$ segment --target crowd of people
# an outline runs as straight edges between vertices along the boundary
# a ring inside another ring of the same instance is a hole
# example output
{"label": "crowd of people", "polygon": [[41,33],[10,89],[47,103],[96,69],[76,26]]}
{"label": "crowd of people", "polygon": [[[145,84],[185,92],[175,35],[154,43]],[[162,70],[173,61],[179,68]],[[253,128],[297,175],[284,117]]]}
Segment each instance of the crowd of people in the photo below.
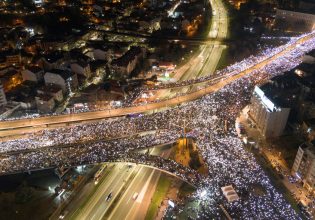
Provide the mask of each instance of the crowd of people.
{"label": "crowd of people", "polygon": [[[8,173],[60,166],[75,166],[81,164],[88,164],[110,160],[122,160],[136,150],[165,143],[173,142],[183,135],[183,120],[191,130],[189,134],[195,137],[199,149],[208,167],[209,175],[198,181],[198,188],[208,191],[203,200],[204,206],[198,214],[206,219],[210,219],[220,215],[218,204],[222,204],[233,218],[240,219],[298,219],[300,218],[271,183],[269,178],[255,160],[252,154],[245,150],[241,141],[237,136],[234,125],[236,117],[249,101],[255,84],[259,81],[282,73],[293,68],[301,62],[301,56],[306,52],[315,48],[315,36],[289,52],[276,58],[269,64],[253,71],[216,92],[205,96],[197,100],[166,110],[152,114],[135,117],[126,117],[101,121],[87,124],[76,125],[69,127],[46,130],[33,134],[26,138],[4,142],[0,143],[1,156],[0,173]],[[232,184],[241,199],[231,203],[227,202],[221,191],[221,187]],[[184,171],[173,163],[166,162],[162,169],[167,169],[188,180],[193,181],[195,179],[189,179]],[[146,163],[149,157],[141,156],[133,159],[140,163]],[[247,67],[241,65],[239,71]],[[154,159],[159,163],[164,163],[159,159]]]}

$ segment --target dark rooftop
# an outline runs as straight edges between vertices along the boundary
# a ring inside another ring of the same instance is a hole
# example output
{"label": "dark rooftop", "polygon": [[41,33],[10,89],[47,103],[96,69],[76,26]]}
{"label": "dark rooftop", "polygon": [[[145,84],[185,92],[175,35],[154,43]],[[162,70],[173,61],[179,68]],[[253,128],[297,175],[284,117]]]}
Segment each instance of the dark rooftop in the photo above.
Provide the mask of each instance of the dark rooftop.
{"label": "dark rooftop", "polygon": [[66,80],[73,76],[75,74],[71,72],[72,71],[58,69],[54,69],[46,72],[53,73],[59,75],[64,79]]}
{"label": "dark rooftop", "polygon": [[126,52],[123,56],[117,59],[113,60],[112,65],[123,66],[127,66],[130,61],[132,60],[138,55],[142,52],[140,47],[131,47],[131,49]]}
{"label": "dark rooftop", "polygon": [[273,77],[271,80],[259,87],[264,91],[264,92],[267,97],[274,103],[279,106],[284,107],[289,107],[293,105],[296,101],[298,97],[300,92],[300,88],[298,84],[298,76],[291,71],[290,72],[286,72],[285,74]]}

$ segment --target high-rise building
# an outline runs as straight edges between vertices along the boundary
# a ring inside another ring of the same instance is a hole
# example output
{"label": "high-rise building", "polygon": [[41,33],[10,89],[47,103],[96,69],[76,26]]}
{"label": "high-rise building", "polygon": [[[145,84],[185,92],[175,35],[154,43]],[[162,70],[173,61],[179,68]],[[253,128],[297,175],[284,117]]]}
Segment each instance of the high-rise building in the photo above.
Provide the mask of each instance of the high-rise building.
{"label": "high-rise building", "polygon": [[0,106],[3,106],[7,104],[7,102],[6,95],[5,95],[3,87],[1,83],[0,84]]}
{"label": "high-rise building", "polygon": [[285,10],[277,9],[276,14],[276,24],[278,28],[287,30],[296,31],[305,31],[309,32],[315,30],[315,14],[311,14],[299,12]]}
{"label": "high-rise building", "polygon": [[272,100],[267,97],[263,90],[256,86],[253,93],[251,100],[249,115],[254,121],[264,137],[268,138],[271,137],[276,137],[282,135],[286,125],[289,115],[290,109],[276,104]]}
{"label": "high-rise building", "polygon": [[291,171],[292,175],[294,175],[303,181],[303,184],[308,190],[313,191],[315,186],[315,148],[314,143],[310,143],[306,142],[308,143],[304,143],[300,146],[296,155],[294,163]]}

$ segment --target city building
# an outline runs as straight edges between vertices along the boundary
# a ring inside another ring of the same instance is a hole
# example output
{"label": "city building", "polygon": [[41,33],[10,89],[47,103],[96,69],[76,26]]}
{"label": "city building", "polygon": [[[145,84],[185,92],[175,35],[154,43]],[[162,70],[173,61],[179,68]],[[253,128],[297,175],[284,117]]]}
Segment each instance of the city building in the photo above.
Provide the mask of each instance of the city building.
{"label": "city building", "polygon": [[21,64],[22,58],[20,53],[13,50],[7,50],[0,53],[0,67],[2,68],[12,66],[17,66]]}
{"label": "city building", "polygon": [[58,86],[54,85],[50,85],[48,86],[44,86],[38,89],[37,90],[37,94],[39,94],[43,95],[47,94],[53,97],[55,101],[60,102],[64,99],[62,98],[64,98],[62,89]]}
{"label": "city building", "polygon": [[6,58],[5,57],[1,57],[0,55],[0,69],[6,68],[7,67]]}
{"label": "city building", "polygon": [[311,14],[299,12],[285,10],[277,9],[276,14],[276,23],[278,28],[293,31],[311,31],[315,30],[315,14]]}
{"label": "city building", "polygon": [[315,55],[312,53],[315,53],[315,52],[311,53],[310,51],[309,53],[305,54],[302,58],[303,63],[314,64],[315,64],[315,57],[314,57]]}
{"label": "city building", "polygon": [[64,94],[69,94],[75,91],[78,87],[78,82],[77,75],[67,70],[54,69],[50,71],[45,73],[44,77],[45,83],[47,86],[51,85],[55,85],[60,87],[62,90]]}
{"label": "city building", "polygon": [[93,60],[95,61],[91,61],[90,66],[92,72],[95,73],[95,76],[101,76],[105,74],[105,70],[107,62],[102,60]]}
{"label": "city building", "polygon": [[291,170],[292,175],[294,175],[298,178],[302,180],[304,188],[305,186],[309,191],[314,191],[315,181],[315,150],[314,141],[312,142],[308,142],[304,143],[300,146],[296,155],[295,160],[293,166]]}
{"label": "city building", "polygon": [[7,104],[7,101],[3,86],[0,82],[0,106],[3,106]]}
{"label": "city building", "polygon": [[27,69],[21,71],[22,77],[24,82],[25,81],[29,81],[38,82],[42,80],[43,79],[44,71],[43,69],[37,66],[33,66],[26,68]]}
{"label": "city building", "polygon": [[37,110],[43,113],[47,113],[52,112],[53,109],[55,105],[54,97],[47,94],[38,94],[35,98]]}
{"label": "city building", "polygon": [[90,65],[88,62],[80,61],[78,61],[70,64],[71,68],[71,70],[75,73],[85,77],[86,78],[90,78],[92,74],[91,72]]}
{"label": "city building", "polygon": [[0,119],[4,119],[10,116],[14,111],[18,110],[21,106],[21,104],[17,102],[11,102],[9,103],[8,103],[4,106],[0,106]]}
{"label": "city building", "polygon": [[267,138],[272,137],[276,137],[281,136],[285,128],[288,119],[290,108],[283,107],[275,103],[267,97],[262,89],[256,86],[253,93],[251,100],[249,115],[256,124],[258,128],[261,132],[263,136]]}
{"label": "city building", "polygon": [[6,56],[6,62],[7,66],[15,65],[19,65],[21,62],[21,56],[18,52],[17,54],[10,54]]}
{"label": "city building", "polygon": [[44,0],[33,0],[33,4],[34,3],[36,7],[40,7],[44,4]]}
{"label": "city building", "polygon": [[302,131],[304,135],[307,140],[311,141],[315,140],[315,118],[310,118],[312,119],[307,119],[303,121],[302,126],[301,124]]}
{"label": "city building", "polygon": [[58,68],[63,64],[65,60],[64,61],[64,56],[62,52],[56,51],[57,52],[50,53],[46,55],[45,55],[39,59],[38,63],[40,67],[41,67],[45,70],[50,70]]}
{"label": "city building", "polygon": [[136,65],[140,59],[144,57],[145,55],[144,49],[139,47],[131,47],[131,49],[126,52],[123,56],[117,59],[113,60],[113,61],[111,64],[113,73],[116,74],[126,77],[135,69]]}

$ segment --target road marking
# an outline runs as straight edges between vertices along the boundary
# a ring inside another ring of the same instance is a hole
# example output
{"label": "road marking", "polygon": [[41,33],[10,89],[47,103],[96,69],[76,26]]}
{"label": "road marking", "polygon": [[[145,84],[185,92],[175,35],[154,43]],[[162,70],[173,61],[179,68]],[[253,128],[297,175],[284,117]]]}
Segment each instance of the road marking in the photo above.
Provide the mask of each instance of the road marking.
{"label": "road marking", "polygon": [[154,172],[155,174],[155,171],[151,172],[151,173],[149,177],[141,191],[138,195],[137,199],[136,200],[137,203],[141,203],[143,199],[148,187],[153,175]]}

